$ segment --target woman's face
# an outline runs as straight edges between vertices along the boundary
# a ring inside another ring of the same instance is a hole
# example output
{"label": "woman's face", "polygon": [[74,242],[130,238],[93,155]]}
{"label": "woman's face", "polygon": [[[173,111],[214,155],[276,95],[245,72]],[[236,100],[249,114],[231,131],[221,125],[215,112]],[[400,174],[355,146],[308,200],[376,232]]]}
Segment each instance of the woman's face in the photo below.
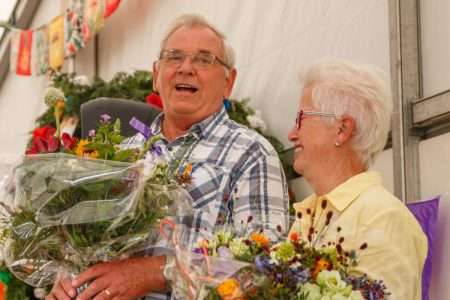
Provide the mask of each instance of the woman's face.
{"label": "woman's face", "polygon": [[[336,122],[330,123],[326,122],[324,117],[308,115],[304,115],[300,121],[300,128],[297,129],[298,125],[293,127],[288,136],[289,140],[294,143],[294,158],[293,167],[296,172],[305,176],[316,174],[323,174],[323,172],[331,171],[333,167],[334,153],[338,129]],[[320,109],[313,107],[311,97],[312,87],[306,87],[300,99],[299,110],[318,112]]]}

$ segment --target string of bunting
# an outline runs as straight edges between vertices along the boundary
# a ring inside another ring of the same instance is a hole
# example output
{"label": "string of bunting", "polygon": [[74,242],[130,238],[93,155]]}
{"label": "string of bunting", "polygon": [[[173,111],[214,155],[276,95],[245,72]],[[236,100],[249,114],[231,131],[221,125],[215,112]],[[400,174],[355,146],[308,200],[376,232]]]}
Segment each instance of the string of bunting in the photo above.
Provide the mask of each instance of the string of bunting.
{"label": "string of bunting", "polygon": [[72,57],[81,49],[84,48],[88,41],[103,28],[106,19],[111,16],[120,4],[120,0],[69,0],[68,7],[64,13],[54,18],[47,24],[35,29],[22,30],[15,28],[10,24],[5,22],[0,21],[0,27],[4,27],[11,30],[10,47],[11,45],[10,67],[11,71],[19,75],[29,76],[32,75],[44,75],[50,70],[58,70],[64,65],[64,59]]}

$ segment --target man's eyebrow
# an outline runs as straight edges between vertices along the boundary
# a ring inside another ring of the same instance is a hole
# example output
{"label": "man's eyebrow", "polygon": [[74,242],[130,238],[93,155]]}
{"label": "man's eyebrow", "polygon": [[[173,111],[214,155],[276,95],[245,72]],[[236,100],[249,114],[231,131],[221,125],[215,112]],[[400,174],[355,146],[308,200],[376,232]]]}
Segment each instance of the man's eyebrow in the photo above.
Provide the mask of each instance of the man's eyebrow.
{"label": "man's eyebrow", "polygon": [[213,53],[209,50],[204,49],[200,49],[199,51],[198,49],[198,53],[203,53],[209,54]]}

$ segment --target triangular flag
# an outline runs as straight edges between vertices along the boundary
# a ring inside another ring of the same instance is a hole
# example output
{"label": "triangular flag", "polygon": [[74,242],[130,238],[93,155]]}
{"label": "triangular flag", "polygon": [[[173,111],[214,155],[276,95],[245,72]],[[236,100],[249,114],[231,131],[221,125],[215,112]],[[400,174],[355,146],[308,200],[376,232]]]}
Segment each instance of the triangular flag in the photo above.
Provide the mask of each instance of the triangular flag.
{"label": "triangular flag", "polygon": [[31,30],[20,31],[19,45],[17,57],[17,61],[16,74],[20,75],[31,76],[31,61],[32,43],[33,31]]}
{"label": "triangular flag", "polygon": [[37,75],[42,75],[46,73],[49,68],[49,44],[48,29],[47,24],[35,30],[33,37],[33,43],[34,47],[33,52],[33,59],[34,73]]}
{"label": "triangular flag", "polygon": [[82,30],[83,34],[83,39],[85,43],[94,36],[98,32],[99,32],[104,25],[104,17],[105,5],[104,1],[96,0],[84,0],[84,9]]}
{"label": "triangular flag", "polygon": [[10,36],[10,71],[16,73],[17,67],[18,56],[20,39],[21,30],[13,29],[11,29]]}
{"label": "triangular flag", "polygon": [[105,0],[105,8],[104,17],[107,18],[111,15],[112,15],[119,5],[120,4],[120,0]]}
{"label": "triangular flag", "polygon": [[73,56],[76,52],[85,46],[82,35],[83,12],[83,8],[84,0],[70,0],[68,9],[66,10],[65,17],[65,57]]}
{"label": "triangular flag", "polygon": [[52,69],[56,70],[63,66],[64,60],[64,16],[60,15],[52,20],[48,27],[49,39],[49,64]]}

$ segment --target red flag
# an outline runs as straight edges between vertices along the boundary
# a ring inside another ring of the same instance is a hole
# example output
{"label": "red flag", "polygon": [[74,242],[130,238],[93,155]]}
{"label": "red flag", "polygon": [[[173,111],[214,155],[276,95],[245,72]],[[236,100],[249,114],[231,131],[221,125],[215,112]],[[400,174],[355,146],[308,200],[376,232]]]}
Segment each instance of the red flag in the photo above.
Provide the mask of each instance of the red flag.
{"label": "red flag", "polygon": [[120,0],[105,0],[105,6],[104,17],[106,18],[110,16],[116,10],[120,3]]}
{"label": "red flag", "polygon": [[27,30],[25,31],[21,31],[20,36],[19,44],[19,48],[17,60],[16,73],[19,75],[27,75],[27,76],[31,75],[31,58],[32,42],[33,30]]}

